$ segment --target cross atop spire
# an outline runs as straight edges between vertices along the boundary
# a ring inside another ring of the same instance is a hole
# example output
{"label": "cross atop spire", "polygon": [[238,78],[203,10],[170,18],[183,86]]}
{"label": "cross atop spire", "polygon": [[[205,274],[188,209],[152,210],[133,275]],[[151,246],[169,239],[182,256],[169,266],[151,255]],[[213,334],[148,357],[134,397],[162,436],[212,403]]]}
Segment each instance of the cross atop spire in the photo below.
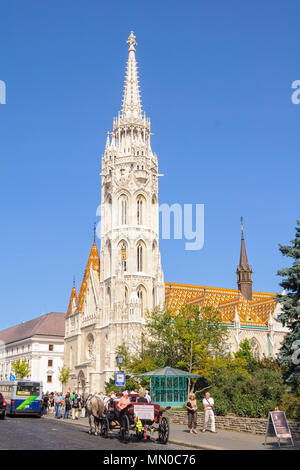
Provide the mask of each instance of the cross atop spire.
{"label": "cross atop spire", "polygon": [[140,97],[137,62],[136,61],[135,54],[137,43],[133,31],[131,31],[127,41],[129,54],[127,64],[123,98],[122,111],[122,118],[130,120],[142,119],[142,109]]}

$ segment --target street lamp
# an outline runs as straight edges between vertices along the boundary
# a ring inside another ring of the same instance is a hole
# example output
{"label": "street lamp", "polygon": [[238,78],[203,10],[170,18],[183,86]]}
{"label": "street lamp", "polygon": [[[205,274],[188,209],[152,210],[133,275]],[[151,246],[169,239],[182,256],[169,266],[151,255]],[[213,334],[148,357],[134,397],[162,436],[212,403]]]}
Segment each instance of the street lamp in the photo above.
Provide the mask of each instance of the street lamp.
{"label": "street lamp", "polygon": [[119,371],[121,371],[121,366],[123,362],[124,358],[124,357],[121,353],[117,353],[119,354],[116,357],[116,361],[119,368]]}
{"label": "street lamp", "polygon": [[[116,362],[119,368],[119,372],[121,372],[121,366],[123,362],[124,358],[124,356],[119,352],[116,357]],[[121,387],[119,387],[119,393],[121,393]]]}

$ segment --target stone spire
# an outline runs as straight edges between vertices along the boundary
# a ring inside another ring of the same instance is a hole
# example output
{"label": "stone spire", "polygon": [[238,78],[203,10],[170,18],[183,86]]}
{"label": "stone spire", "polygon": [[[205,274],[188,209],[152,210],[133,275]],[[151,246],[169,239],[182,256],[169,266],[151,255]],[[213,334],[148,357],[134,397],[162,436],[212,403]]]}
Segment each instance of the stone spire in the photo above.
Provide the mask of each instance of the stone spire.
{"label": "stone spire", "polygon": [[241,293],[245,299],[251,301],[252,299],[252,269],[248,262],[245,244],[244,235],[243,217],[241,217],[241,240],[240,259],[239,264],[237,267],[237,280],[238,288]]}
{"label": "stone spire", "polygon": [[129,53],[126,70],[126,75],[124,89],[122,111],[122,118],[129,120],[142,119],[142,109],[140,97],[137,62],[136,61],[135,54],[137,43],[133,31],[131,31],[127,41],[129,47],[128,51]]}

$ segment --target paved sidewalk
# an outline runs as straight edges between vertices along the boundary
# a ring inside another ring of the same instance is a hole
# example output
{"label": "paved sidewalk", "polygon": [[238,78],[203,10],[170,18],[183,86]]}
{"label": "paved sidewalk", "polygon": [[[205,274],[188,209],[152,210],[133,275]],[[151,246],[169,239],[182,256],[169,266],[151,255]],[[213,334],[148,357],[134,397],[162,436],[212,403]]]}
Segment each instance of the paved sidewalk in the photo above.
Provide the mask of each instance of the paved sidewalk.
{"label": "paved sidewalk", "polygon": [[[276,439],[272,437],[268,437],[266,446],[264,445],[265,435],[255,435],[248,433],[240,433],[238,432],[219,430],[215,435],[209,431],[202,433],[200,428],[197,434],[190,434],[188,429],[182,425],[174,424],[170,424],[170,434],[169,443],[186,446],[192,448],[202,450],[279,450]],[[67,420],[60,419],[56,420],[53,415],[48,415],[42,418],[45,419],[53,419],[59,422],[81,426],[88,428],[89,427],[88,418],[80,418],[77,420],[73,420],[70,418]],[[294,440],[295,447],[294,448],[290,445],[290,440],[282,440],[280,450],[300,450],[300,442]]]}

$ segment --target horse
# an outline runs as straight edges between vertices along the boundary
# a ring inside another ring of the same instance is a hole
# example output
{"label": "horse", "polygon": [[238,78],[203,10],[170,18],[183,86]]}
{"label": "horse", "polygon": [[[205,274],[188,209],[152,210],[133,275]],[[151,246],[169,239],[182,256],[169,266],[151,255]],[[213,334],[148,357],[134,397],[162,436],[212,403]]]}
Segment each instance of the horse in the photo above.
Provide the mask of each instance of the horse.
{"label": "horse", "polygon": [[[85,400],[87,413],[88,415],[90,429],[88,430],[89,434],[93,434],[93,433],[97,436],[99,433],[99,428],[100,420],[103,416],[104,410],[104,402],[102,398],[97,394],[89,394],[86,398]],[[94,429],[93,426],[92,419],[93,417],[94,425]]]}

